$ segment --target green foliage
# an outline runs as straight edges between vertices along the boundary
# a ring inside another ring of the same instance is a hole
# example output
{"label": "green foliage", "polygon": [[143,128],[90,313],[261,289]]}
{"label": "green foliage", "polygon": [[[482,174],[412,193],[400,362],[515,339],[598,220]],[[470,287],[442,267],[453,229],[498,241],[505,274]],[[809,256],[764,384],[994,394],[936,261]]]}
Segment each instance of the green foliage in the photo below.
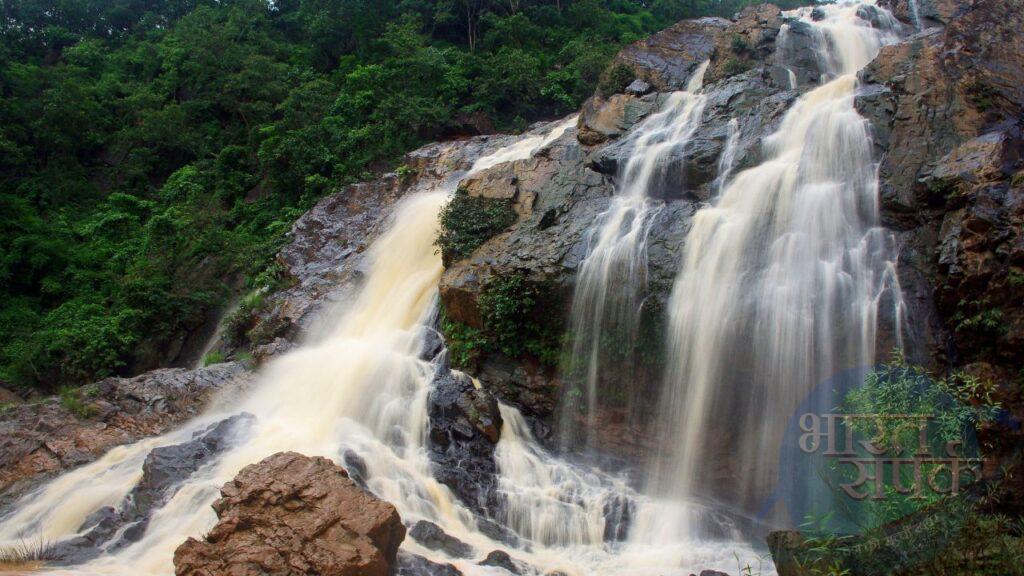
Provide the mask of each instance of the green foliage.
{"label": "green foliage", "polygon": [[1016,270],[1010,270],[1008,278],[1009,285],[1013,287],[1018,288],[1024,287],[1024,272]]}
{"label": "green foliage", "polygon": [[95,408],[87,399],[82,389],[69,386],[64,386],[60,388],[58,395],[61,405],[66,409],[80,418],[89,418],[95,415]]}
{"label": "green foliage", "polygon": [[909,576],[1001,576],[1022,574],[1024,561],[1024,520],[989,511],[1000,502],[999,487],[978,498],[949,498],[900,523],[871,530],[862,535],[838,537],[827,533],[811,533],[795,556],[802,571],[810,576],[897,574]]}
{"label": "green foliage", "polygon": [[482,331],[444,317],[441,322],[441,328],[444,335],[452,366],[458,369],[466,369],[472,367],[479,359],[481,354],[491,347],[491,341],[484,335]]}
{"label": "green foliage", "polygon": [[607,97],[618,93],[622,93],[625,89],[635,78],[635,72],[627,65],[620,63],[616,63],[608,68],[601,76],[598,86],[598,91],[602,96]]}
{"label": "green foliage", "polygon": [[[938,494],[926,489],[920,494],[895,491],[896,484],[887,482],[884,500],[863,500],[854,512],[839,506],[822,518],[811,519],[802,527],[806,540],[795,556],[805,573],[813,575],[866,574],[1012,574],[1024,557],[1023,523],[991,512],[1006,494],[998,481],[992,482],[965,475],[959,495]],[[873,418],[851,420],[849,424],[875,447],[884,451],[885,457],[905,457],[918,451],[921,440],[917,425],[907,425],[906,415],[928,415],[933,418],[927,430],[928,450],[941,459],[949,442],[969,452],[977,428],[996,419],[1001,408],[993,398],[993,386],[958,371],[940,379],[909,363],[897,352],[893,360],[870,373],[863,386],[848,393],[838,412],[845,414],[898,416],[890,420]],[[863,528],[860,534],[836,535],[833,520],[837,512],[853,518]],[[914,486],[913,466],[900,466],[899,486]],[[925,479],[942,470],[934,464],[922,463],[920,472]],[[960,457],[971,458],[978,454],[963,453]]]}
{"label": "green foliage", "polygon": [[957,312],[951,317],[957,332],[973,335],[987,341],[997,338],[1006,332],[1007,328],[1003,320],[1003,311],[999,308],[991,306],[988,301],[983,299],[959,303]]}
{"label": "green foliage", "polygon": [[725,64],[724,70],[727,75],[735,75],[743,73],[750,69],[750,64],[739,58],[734,57],[730,57]]}
{"label": "green foliage", "polygon": [[549,306],[543,306],[543,294],[541,286],[530,282],[520,272],[509,275],[492,277],[485,285],[479,299],[479,306],[486,333],[495,347],[507,356],[516,357],[528,354],[537,358],[546,365],[553,366],[558,364],[561,349],[558,331],[544,318],[550,318],[553,313]]}
{"label": "green foliage", "polygon": [[440,213],[440,231],[435,243],[441,251],[446,264],[467,257],[479,246],[514,223],[516,219],[516,215],[509,200],[484,198],[471,196],[463,189],[459,189]]}
{"label": "green foliage", "polygon": [[[946,456],[946,446],[952,443],[968,453],[962,457],[977,457],[976,432],[981,425],[995,420],[1001,407],[993,397],[992,385],[965,373],[955,372],[939,379],[922,368],[908,363],[898,350],[893,359],[869,373],[862,386],[849,392],[840,408],[841,413],[897,416],[888,420],[866,419],[852,420],[848,425],[865,437],[876,447],[895,457],[910,457],[921,447],[919,421],[907,420],[906,415],[923,415],[931,418],[926,429],[928,450],[939,457]],[[921,494],[904,494],[897,491],[893,483],[885,483],[885,499],[860,502],[854,511],[844,511],[857,524],[863,527],[872,527],[896,520],[941,500],[942,494],[924,489]],[[913,486],[914,482],[912,466],[901,466],[900,486]],[[934,473],[934,464],[924,464],[921,474]],[[973,480],[967,475],[965,481]]]}
{"label": "green foliage", "polygon": [[744,55],[751,51],[751,47],[748,41],[743,36],[736,34],[731,37],[731,47],[733,52],[740,55]]}
{"label": "green foliage", "polygon": [[203,366],[208,366],[220,363],[222,363],[226,360],[226,356],[223,352],[217,351],[212,351],[204,356],[203,361]]}

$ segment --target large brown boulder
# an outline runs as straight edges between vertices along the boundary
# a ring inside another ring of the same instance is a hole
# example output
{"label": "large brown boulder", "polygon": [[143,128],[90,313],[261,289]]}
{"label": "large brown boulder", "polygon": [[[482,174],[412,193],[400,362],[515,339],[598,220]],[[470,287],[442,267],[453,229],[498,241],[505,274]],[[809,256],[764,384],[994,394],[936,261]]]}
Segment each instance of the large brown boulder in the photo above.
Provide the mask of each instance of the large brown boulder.
{"label": "large brown boulder", "polygon": [[322,457],[308,457],[292,452],[274,454],[256,464],[248,466],[221,489],[222,498],[213,504],[220,521],[202,541],[190,537],[173,555],[176,576],[261,576],[307,574],[323,576],[388,576],[395,561],[399,546],[405,536],[405,529],[394,506],[359,488],[342,468]]}

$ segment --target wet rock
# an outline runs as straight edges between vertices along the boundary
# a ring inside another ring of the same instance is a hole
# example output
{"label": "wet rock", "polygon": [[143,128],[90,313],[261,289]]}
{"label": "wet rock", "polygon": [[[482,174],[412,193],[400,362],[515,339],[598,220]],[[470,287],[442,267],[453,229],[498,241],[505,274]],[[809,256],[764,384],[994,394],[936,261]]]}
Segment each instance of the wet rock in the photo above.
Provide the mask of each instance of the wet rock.
{"label": "wet rock", "polygon": [[722,79],[764,64],[770,60],[775,51],[775,42],[778,37],[784,21],[780,9],[770,3],[745,7],[736,17],[734,21],[714,37],[714,44],[710,64],[705,75],[705,83],[713,83]]}
{"label": "wet rock", "polygon": [[409,531],[409,536],[428,549],[443,552],[452,558],[471,558],[476,553],[473,547],[448,534],[438,525],[424,519],[415,523]]}
{"label": "wet rock", "polygon": [[366,488],[367,469],[365,460],[354,451],[350,449],[346,449],[343,455],[343,460],[344,466],[350,478],[363,488]]}
{"label": "wet rock", "polygon": [[[585,102],[581,111],[578,123],[578,138],[581,143],[588,146],[594,146],[619,137],[656,109],[658,99],[654,96],[642,97],[633,92],[625,94],[615,94],[607,98],[595,96]],[[637,79],[633,84],[640,83],[647,84]]]}
{"label": "wet rock", "polygon": [[544,367],[538,362],[527,359],[514,360],[500,353],[490,353],[483,358],[474,373],[482,383],[485,389],[496,395],[505,402],[521,407],[527,414],[545,417],[550,415],[555,411],[558,392],[561,386],[561,382],[556,371]]}
{"label": "wet rock", "polygon": [[517,576],[524,574],[525,565],[520,562],[513,560],[507,552],[500,550],[494,550],[487,555],[485,559],[477,563],[482,566],[489,566],[501,568]]}
{"label": "wet rock", "polygon": [[496,465],[494,459],[494,448],[500,432],[502,420],[495,399],[482,389],[477,389],[470,378],[464,374],[448,369],[446,357],[442,357],[428,401],[429,428],[428,433],[429,455],[433,464],[434,476],[453,491],[463,502],[476,512],[489,516],[497,509],[498,501],[494,492],[496,483]]}
{"label": "wet rock", "polygon": [[382,231],[393,206],[406,195],[435,188],[453,174],[469,168],[476,158],[510,141],[510,136],[496,135],[429,144],[407,154],[402,161],[413,175],[385,174],[375,180],[351,185],[322,199],[294,223],[288,235],[288,244],[278,253],[277,258],[292,286],[268,296],[263,307],[252,319],[251,331],[260,332],[263,326],[288,326],[286,332],[272,331],[287,340],[296,341],[330,304],[351,295],[361,282],[365,267],[365,251]]}
{"label": "wet rock", "polygon": [[613,64],[624,64],[634,71],[636,78],[648,84],[659,92],[666,92],[685,88],[688,80],[699,65],[710,58],[716,46],[716,41],[730,29],[730,21],[719,18],[702,18],[695,20],[684,20],[661,32],[626,47],[615,58]]}
{"label": "wet rock", "polygon": [[387,576],[391,573],[405,529],[394,507],[359,488],[341,468],[324,458],[311,458],[290,452],[276,454],[244,469],[221,489],[222,498],[213,504],[220,521],[202,541],[190,538],[174,552],[176,576],[227,574],[280,575],[303,574]]}
{"label": "wet rock", "polygon": [[398,555],[397,564],[395,569],[394,576],[463,576],[461,572],[451,564],[441,564],[433,562],[421,556],[402,551]]}
{"label": "wet rock", "polygon": [[263,364],[276,357],[281,356],[295,349],[296,345],[292,342],[284,338],[278,337],[269,343],[257,346],[253,351],[253,356],[258,364]]}
{"label": "wet rock", "polygon": [[648,83],[638,78],[625,87],[625,93],[639,96],[643,96],[653,91],[655,88]]}
{"label": "wet rock", "polygon": [[199,414],[216,391],[241,391],[253,381],[252,374],[241,363],[224,363],[194,370],[176,369],[160,369],[132,378],[110,378],[82,388],[80,392],[83,408],[74,414],[55,397],[40,402],[15,405],[0,413],[0,502],[4,504],[42,479],[95,460],[113,447],[165,432],[180,423]]}

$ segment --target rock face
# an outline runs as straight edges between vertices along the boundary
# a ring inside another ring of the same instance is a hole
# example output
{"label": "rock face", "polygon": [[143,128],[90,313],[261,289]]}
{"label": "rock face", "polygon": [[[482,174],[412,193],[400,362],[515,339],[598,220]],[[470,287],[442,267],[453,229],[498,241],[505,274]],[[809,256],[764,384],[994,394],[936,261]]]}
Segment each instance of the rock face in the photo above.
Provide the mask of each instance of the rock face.
{"label": "rock face", "polygon": [[248,333],[255,335],[253,344],[260,360],[265,361],[287,350],[282,341],[296,341],[310,326],[324,306],[349,296],[358,287],[365,269],[364,252],[382,230],[394,204],[408,194],[433,189],[443,185],[454,175],[469,168],[476,158],[508,142],[510,136],[477,136],[463,140],[429,144],[406,155],[404,162],[407,172],[402,175],[389,173],[373,181],[355,184],[324,198],[294,223],[289,234],[289,243],[279,252],[277,259],[290,286],[267,297],[265,306],[249,319]]}
{"label": "rock face", "polygon": [[[775,6],[764,6],[743,11],[736,20],[712,19],[686,21],[621,51],[613,65],[625,67],[634,77],[621,94],[597,94],[584,105],[577,126],[528,159],[497,166],[463,183],[470,195],[515,198],[519,221],[479,247],[468,257],[448,265],[440,283],[440,294],[446,318],[474,329],[485,330],[479,299],[493,280],[518,275],[543,298],[531,315],[539,332],[564,333],[579,268],[588,251],[589,234],[615,194],[620,168],[630,156],[636,126],[664,103],[669,91],[682,89],[701,63],[710,59],[704,90],[707,100],[701,122],[692,141],[664,162],[650,196],[663,204],[648,237],[648,282],[645,326],[656,333],[680,262],[683,241],[694,213],[713,195],[718,163],[731,132],[736,134],[736,170],[755,164],[760,159],[761,139],[776,126],[798,93],[771,57],[786,20]],[[487,390],[539,422],[536,435],[543,440],[554,419],[563,386],[556,369],[531,355],[513,358],[492,349],[482,354],[468,370]],[[645,445],[647,431],[630,423],[651,419],[629,415],[622,406],[608,405],[597,419],[608,450],[631,461],[642,457],[653,447]],[[626,385],[656,387],[661,374],[652,366]],[[799,34],[792,33],[788,45],[800,50]],[[727,63],[740,50],[744,66]],[[817,68],[803,76],[818,78]],[[648,346],[658,348],[661,341],[653,340]]]}
{"label": "rock face", "polygon": [[429,429],[428,434],[429,455],[433,465],[434,476],[453,491],[468,507],[486,516],[493,516],[499,504],[495,492],[496,465],[494,459],[494,450],[500,434],[502,421],[496,400],[489,392],[475,387],[473,381],[466,374],[450,371],[446,352],[438,361],[438,370],[428,398]]}
{"label": "rock face", "polygon": [[113,447],[165,432],[174,426],[198,414],[217,390],[240,390],[252,381],[251,373],[241,363],[227,363],[194,370],[161,369],[132,378],[109,378],[84,388],[76,406],[66,406],[56,397],[37,403],[16,404],[0,414],[0,502],[8,501],[42,479],[94,460]]}
{"label": "rock face", "polygon": [[290,452],[275,454],[257,464],[248,466],[221,489],[222,498],[213,504],[220,521],[203,541],[189,539],[175,551],[174,562],[176,576],[218,576],[318,574],[325,576],[388,576],[395,562],[398,548],[405,536],[405,529],[394,507],[359,488],[341,468],[324,458],[311,458]]}

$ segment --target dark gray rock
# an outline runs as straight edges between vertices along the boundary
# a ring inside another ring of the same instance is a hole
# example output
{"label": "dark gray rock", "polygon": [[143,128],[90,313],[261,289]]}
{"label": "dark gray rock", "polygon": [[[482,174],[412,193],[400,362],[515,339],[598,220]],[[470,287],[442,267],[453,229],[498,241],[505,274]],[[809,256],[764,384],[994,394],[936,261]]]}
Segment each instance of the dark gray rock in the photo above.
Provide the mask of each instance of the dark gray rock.
{"label": "dark gray rock", "polygon": [[513,559],[507,552],[500,550],[494,550],[487,555],[485,559],[477,563],[482,566],[488,566],[501,568],[512,574],[519,576],[531,572],[524,564]]}
{"label": "dark gray rock", "polygon": [[476,554],[473,547],[448,534],[438,525],[424,519],[415,523],[409,531],[408,535],[426,548],[437,551],[441,551],[453,558],[469,558]]}
{"label": "dark gray rock", "polygon": [[428,440],[429,456],[433,464],[433,472],[438,481],[448,486],[468,507],[486,517],[497,511],[499,501],[495,493],[496,479],[496,465],[494,459],[494,450],[501,427],[501,419],[496,400],[483,390],[475,388],[471,379],[464,374],[451,371],[447,365],[446,353],[443,353],[433,385],[428,397],[428,411],[429,421]]}
{"label": "dark gray rock", "polygon": [[433,562],[421,556],[413,554],[400,550],[398,555],[394,572],[394,576],[462,576],[462,573],[451,564],[441,564]]}

